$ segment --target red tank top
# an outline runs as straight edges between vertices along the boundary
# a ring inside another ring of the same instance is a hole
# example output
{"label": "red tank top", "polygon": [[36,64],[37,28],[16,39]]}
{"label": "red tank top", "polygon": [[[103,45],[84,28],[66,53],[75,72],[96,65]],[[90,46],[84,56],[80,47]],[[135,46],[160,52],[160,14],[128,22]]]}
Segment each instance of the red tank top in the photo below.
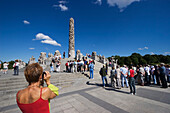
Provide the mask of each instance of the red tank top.
{"label": "red tank top", "polygon": [[128,77],[134,77],[134,70],[130,69],[130,76]]}
{"label": "red tank top", "polygon": [[[36,101],[32,103],[28,104],[24,104],[20,103],[19,102],[17,98],[16,97],[17,103],[19,107],[23,113],[50,113],[49,110],[49,105],[48,100],[44,100],[41,98],[42,92],[42,87],[40,93],[40,98]],[[18,93],[19,93],[18,91],[17,96],[18,98]]]}

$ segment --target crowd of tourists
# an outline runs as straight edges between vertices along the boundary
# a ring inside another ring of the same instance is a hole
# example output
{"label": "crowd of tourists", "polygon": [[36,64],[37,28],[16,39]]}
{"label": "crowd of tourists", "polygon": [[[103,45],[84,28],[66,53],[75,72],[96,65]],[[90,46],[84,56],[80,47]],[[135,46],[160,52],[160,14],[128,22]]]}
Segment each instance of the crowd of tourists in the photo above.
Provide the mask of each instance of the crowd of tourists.
{"label": "crowd of tourists", "polygon": [[[132,94],[136,94],[135,82],[142,86],[146,85],[148,86],[152,84],[157,85],[162,85],[162,88],[167,88],[169,83],[170,83],[170,67],[169,65],[165,65],[162,63],[159,65],[152,66],[148,65],[143,66],[141,65],[136,67],[132,66],[129,67],[129,68],[125,65],[122,67],[118,66],[117,65],[116,70],[113,66],[110,72],[110,77],[109,77],[111,80],[111,86],[118,89],[124,88],[126,86],[127,88],[130,87],[130,93]],[[104,88],[106,83],[107,86],[108,85],[107,76],[106,78],[107,72],[106,64],[105,66],[104,64],[100,71],[100,74],[102,78],[103,86]]]}
{"label": "crowd of tourists", "polygon": [[[50,65],[50,72],[55,72],[53,71],[57,72],[60,72],[60,67],[61,63],[60,59],[61,61],[61,55],[53,57],[51,62]],[[55,68],[54,69],[54,67],[55,67]]]}
{"label": "crowd of tourists", "polygon": [[73,72],[71,73],[78,72],[86,72],[92,70],[92,68],[94,68],[94,66],[92,67],[91,65],[93,64],[94,65],[95,64],[94,60],[89,60],[89,61],[86,59],[82,60],[71,60],[67,61],[65,65],[66,69],[66,72]]}
{"label": "crowd of tourists", "polygon": [[[19,75],[19,68],[20,64],[18,60],[15,60],[14,65],[13,63],[14,74],[12,75]],[[4,62],[3,65],[3,74],[8,74],[9,62]],[[1,61],[0,63],[0,69],[1,67]]]}

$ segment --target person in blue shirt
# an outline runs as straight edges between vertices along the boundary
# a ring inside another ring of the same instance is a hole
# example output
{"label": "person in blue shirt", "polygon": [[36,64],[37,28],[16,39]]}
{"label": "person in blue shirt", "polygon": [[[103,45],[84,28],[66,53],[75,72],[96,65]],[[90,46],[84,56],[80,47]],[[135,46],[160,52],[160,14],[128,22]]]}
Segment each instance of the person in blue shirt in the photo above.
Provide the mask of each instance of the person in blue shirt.
{"label": "person in blue shirt", "polygon": [[128,83],[127,78],[128,70],[126,69],[126,65],[124,65],[121,69],[121,74],[122,84],[122,88],[124,88],[124,79],[125,81],[127,89],[128,87]]}
{"label": "person in blue shirt", "polygon": [[95,79],[93,77],[94,65],[92,61],[89,65],[90,73],[90,79]]}
{"label": "person in blue shirt", "polygon": [[164,63],[161,63],[160,66],[159,70],[160,74],[161,84],[162,82],[162,88],[167,88],[167,82],[165,77],[166,69],[164,66]]}

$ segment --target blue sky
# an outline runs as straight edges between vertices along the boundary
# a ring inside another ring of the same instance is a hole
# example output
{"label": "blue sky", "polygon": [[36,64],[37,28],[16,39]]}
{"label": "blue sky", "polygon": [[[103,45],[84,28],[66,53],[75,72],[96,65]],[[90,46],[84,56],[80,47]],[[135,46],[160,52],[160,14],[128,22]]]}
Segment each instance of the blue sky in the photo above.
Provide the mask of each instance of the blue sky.
{"label": "blue sky", "polygon": [[59,50],[62,54],[64,52],[68,53],[69,31],[69,19],[73,16],[75,23],[75,50],[79,49],[84,55],[87,53],[91,53],[96,50],[97,54],[105,55],[107,57],[114,55],[128,56],[135,52],[139,53],[143,55],[148,54],[159,54],[170,55],[170,48],[169,44],[170,40],[170,0],[63,0],[65,1],[57,0],[0,0],[0,60],[4,61],[8,61],[17,59],[21,59],[27,62],[31,56],[35,56],[37,62],[37,60],[40,55],[40,52],[52,53],[54,54],[55,50]]}

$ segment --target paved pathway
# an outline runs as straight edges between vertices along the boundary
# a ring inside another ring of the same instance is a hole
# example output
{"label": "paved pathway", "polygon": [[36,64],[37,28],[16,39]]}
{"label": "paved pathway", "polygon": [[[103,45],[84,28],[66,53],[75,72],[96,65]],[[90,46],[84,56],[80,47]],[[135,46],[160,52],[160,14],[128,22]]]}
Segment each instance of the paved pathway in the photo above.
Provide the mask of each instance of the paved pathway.
{"label": "paved pathway", "polygon": [[[60,89],[59,91],[60,95],[51,101],[51,112],[54,113],[112,113],[128,113],[126,112],[135,113],[170,113],[170,88],[166,89],[163,89],[156,86],[149,87],[145,87],[137,86],[137,95],[129,95],[129,88],[124,88],[120,90],[114,89],[110,87],[105,88],[101,87],[101,79],[97,71],[95,71],[94,79],[89,81],[88,76],[89,73],[82,74],[80,73],[75,74],[65,73],[52,73],[52,77],[51,79],[52,83],[59,87]],[[20,113],[20,111],[16,104],[15,97],[17,91],[27,86],[27,84],[23,75],[23,71],[21,71],[19,76],[13,76],[11,71],[6,75],[0,74],[0,97],[1,95],[0,102],[0,112],[5,113]]]}

